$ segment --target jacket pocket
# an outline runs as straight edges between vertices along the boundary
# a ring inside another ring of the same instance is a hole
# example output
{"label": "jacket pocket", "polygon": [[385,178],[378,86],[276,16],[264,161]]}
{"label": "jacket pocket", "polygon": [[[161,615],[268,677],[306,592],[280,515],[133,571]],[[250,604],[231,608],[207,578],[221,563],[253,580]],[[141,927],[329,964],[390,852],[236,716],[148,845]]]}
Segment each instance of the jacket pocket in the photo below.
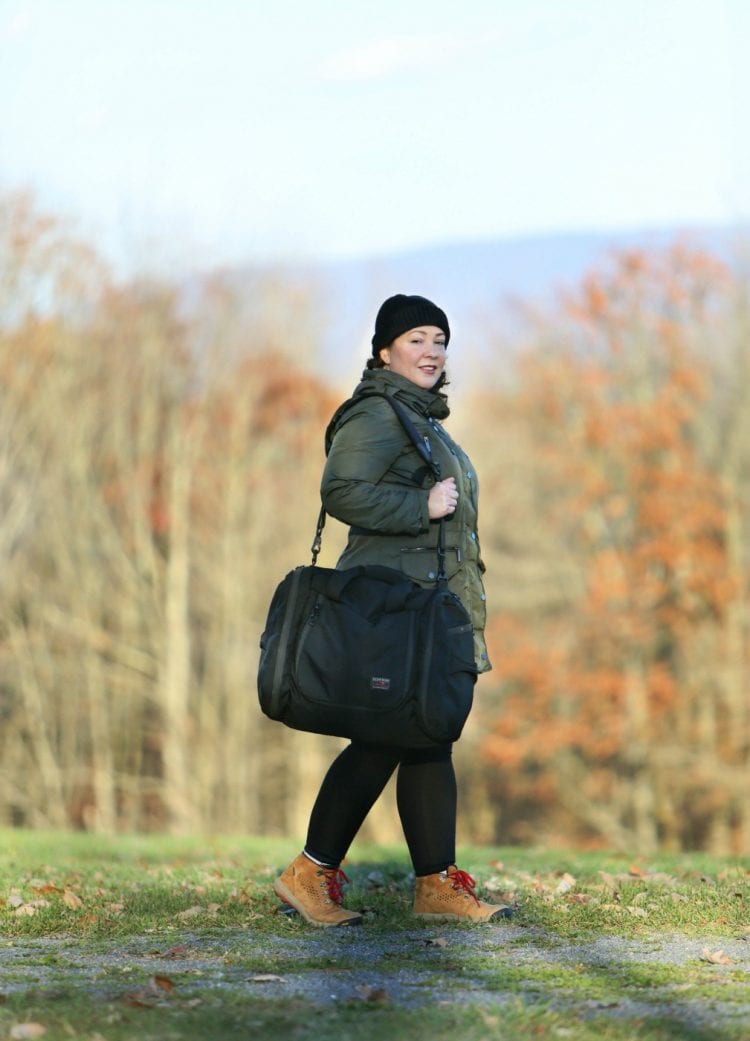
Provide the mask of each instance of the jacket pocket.
{"label": "jacket pocket", "polygon": [[[401,570],[413,580],[419,583],[433,583],[437,578],[438,559],[435,547],[421,547],[402,547],[400,553],[400,560]],[[460,553],[456,547],[446,547],[445,554],[445,570],[448,580],[458,573],[461,567],[461,560]]]}

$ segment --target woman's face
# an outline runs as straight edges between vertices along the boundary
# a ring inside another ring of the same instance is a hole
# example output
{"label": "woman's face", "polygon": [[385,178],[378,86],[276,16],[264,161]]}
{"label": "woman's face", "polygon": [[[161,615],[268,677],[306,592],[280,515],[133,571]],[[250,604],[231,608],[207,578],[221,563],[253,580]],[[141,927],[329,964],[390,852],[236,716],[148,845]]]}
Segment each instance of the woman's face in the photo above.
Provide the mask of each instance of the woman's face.
{"label": "woman's face", "polygon": [[422,388],[429,389],[433,387],[440,377],[445,365],[446,351],[445,333],[437,326],[423,326],[408,331],[395,339],[390,346],[381,349],[379,353],[387,368],[407,378]]}

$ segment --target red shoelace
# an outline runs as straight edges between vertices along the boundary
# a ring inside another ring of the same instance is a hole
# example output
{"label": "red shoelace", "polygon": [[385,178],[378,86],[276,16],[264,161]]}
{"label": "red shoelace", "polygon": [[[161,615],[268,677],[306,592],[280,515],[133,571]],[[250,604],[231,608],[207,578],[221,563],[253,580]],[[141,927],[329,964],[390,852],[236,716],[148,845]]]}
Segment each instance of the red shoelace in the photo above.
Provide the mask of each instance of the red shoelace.
{"label": "red shoelace", "polygon": [[343,894],[342,887],[344,883],[349,883],[349,879],[341,869],[335,868],[323,869],[323,872],[330,899],[337,905],[341,905],[343,900]]}
{"label": "red shoelace", "polygon": [[470,874],[464,871],[457,869],[448,873],[448,877],[452,884],[455,890],[464,892],[471,896],[478,905],[479,901],[474,892],[476,882]]}

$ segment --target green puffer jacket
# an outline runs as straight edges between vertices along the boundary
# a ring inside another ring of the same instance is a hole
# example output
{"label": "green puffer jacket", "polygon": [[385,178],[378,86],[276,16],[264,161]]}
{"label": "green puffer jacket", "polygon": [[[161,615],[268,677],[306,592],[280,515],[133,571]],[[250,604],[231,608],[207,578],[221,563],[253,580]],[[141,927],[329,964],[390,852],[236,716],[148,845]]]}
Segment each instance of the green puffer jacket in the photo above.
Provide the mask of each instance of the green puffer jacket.
{"label": "green puffer jacket", "polygon": [[453,475],[459,494],[457,510],[445,520],[446,568],[450,589],[457,594],[470,614],[474,625],[476,665],[480,673],[491,669],[484,638],[486,603],[481,575],[484,570],[477,533],[478,483],[470,460],[438,422],[450,413],[444,395],[420,388],[405,377],[384,369],[366,370],[352,397],[358,402],[335,414],[326,437],[331,446],[321,481],[321,497],[327,513],[350,526],[348,543],[336,566],[343,569],[362,564],[379,564],[400,570],[421,585],[432,586],[436,578],[438,523],[428,517],[428,493],[436,478],[419,455],[389,404],[381,398],[366,396],[373,391],[390,394],[408,409],[418,432],[429,437],[434,459],[439,463],[442,480]]}

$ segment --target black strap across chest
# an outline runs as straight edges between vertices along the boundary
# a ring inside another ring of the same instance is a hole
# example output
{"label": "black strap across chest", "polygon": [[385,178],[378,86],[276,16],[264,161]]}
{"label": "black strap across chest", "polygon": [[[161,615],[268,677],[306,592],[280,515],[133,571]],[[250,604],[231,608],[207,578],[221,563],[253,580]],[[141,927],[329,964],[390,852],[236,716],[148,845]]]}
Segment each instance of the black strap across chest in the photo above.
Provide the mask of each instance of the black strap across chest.
{"label": "black strap across chest", "polygon": [[[435,476],[436,481],[440,481],[440,466],[433,456],[431,444],[428,435],[420,435],[406,409],[390,395],[377,391],[373,391],[365,395],[350,399],[337,410],[326,432],[326,456],[330,448],[332,437],[332,428],[349,408],[357,404],[365,397],[380,397],[388,402],[416,450]],[[436,583],[447,583],[447,577],[445,571],[445,544],[444,517],[439,520],[438,539],[436,550],[438,563]],[[312,564],[315,565],[322,546],[322,533],[327,515],[324,506],[321,505],[314,540],[311,547]]]}

